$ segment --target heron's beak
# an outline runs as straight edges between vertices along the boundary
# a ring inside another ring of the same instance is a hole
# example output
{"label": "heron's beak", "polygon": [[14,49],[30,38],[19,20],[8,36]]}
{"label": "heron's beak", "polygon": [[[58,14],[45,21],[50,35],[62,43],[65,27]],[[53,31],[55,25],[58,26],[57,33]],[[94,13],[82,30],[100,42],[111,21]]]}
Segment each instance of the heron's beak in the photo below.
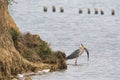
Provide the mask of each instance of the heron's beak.
{"label": "heron's beak", "polygon": [[89,52],[87,48],[83,46],[85,45],[81,44],[82,48],[83,47],[87,54],[87,59],[89,62]]}

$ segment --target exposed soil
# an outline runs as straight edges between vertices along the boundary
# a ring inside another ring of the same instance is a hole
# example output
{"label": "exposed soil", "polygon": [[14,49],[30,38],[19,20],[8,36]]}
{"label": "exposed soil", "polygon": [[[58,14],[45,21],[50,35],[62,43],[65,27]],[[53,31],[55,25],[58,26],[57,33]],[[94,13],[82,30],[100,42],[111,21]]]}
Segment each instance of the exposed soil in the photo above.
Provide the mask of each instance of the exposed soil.
{"label": "exposed soil", "polygon": [[63,69],[66,69],[67,67],[65,59],[66,57],[65,53],[64,53],[60,51],[53,51],[50,47],[47,42],[43,41],[39,36],[40,35],[33,35],[30,33],[22,34],[19,30],[15,23],[9,14],[8,9],[8,0],[0,0],[0,80],[9,80],[18,74],[29,72],[35,72],[39,70],[41,70],[47,68],[51,69],[51,71]]}

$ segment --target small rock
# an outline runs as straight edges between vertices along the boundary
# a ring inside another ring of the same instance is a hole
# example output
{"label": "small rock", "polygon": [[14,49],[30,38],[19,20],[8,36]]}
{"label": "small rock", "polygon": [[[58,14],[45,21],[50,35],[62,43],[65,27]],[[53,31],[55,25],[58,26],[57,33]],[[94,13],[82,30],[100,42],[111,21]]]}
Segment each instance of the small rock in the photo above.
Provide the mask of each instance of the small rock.
{"label": "small rock", "polygon": [[24,75],[20,74],[18,74],[19,79],[20,78],[24,77]]}
{"label": "small rock", "polygon": [[45,69],[41,71],[44,72],[46,73],[51,71],[49,70],[51,69]]}
{"label": "small rock", "polygon": [[26,77],[25,80],[32,80],[31,77]]}
{"label": "small rock", "polygon": [[14,78],[11,80],[19,80],[15,78]]}

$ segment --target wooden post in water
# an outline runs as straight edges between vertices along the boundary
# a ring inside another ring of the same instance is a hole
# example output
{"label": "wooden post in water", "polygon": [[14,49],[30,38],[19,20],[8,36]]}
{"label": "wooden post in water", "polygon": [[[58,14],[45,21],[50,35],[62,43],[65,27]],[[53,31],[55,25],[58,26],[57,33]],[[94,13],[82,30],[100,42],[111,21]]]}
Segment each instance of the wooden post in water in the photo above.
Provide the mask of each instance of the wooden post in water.
{"label": "wooden post in water", "polygon": [[90,14],[91,12],[89,8],[87,8],[88,13],[87,11],[87,13]]}
{"label": "wooden post in water", "polygon": [[97,13],[98,15],[98,9],[96,8],[94,10],[96,15]]}
{"label": "wooden post in water", "polygon": [[47,12],[47,7],[45,5],[43,8],[44,13],[45,12]]}
{"label": "wooden post in water", "polygon": [[82,9],[80,8],[79,7],[79,12],[80,14],[83,13]]}
{"label": "wooden post in water", "polygon": [[55,6],[52,6],[52,11],[55,12],[56,12],[56,10]]}
{"label": "wooden post in water", "polygon": [[64,8],[62,7],[60,7],[60,12],[63,13],[64,12]]}
{"label": "wooden post in water", "polygon": [[112,11],[111,15],[115,15],[115,10],[113,8]]}
{"label": "wooden post in water", "polygon": [[101,15],[104,15],[104,11],[101,9],[100,11]]}

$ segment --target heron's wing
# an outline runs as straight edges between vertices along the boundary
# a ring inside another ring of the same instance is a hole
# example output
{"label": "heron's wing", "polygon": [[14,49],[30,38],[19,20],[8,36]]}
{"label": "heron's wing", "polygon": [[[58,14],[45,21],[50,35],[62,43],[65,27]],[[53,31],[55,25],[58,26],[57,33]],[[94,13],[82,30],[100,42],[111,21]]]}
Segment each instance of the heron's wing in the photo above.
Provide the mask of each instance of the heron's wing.
{"label": "heron's wing", "polygon": [[79,56],[80,50],[78,49],[73,52],[68,56],[67,57],[66,59],[73,59]]}

